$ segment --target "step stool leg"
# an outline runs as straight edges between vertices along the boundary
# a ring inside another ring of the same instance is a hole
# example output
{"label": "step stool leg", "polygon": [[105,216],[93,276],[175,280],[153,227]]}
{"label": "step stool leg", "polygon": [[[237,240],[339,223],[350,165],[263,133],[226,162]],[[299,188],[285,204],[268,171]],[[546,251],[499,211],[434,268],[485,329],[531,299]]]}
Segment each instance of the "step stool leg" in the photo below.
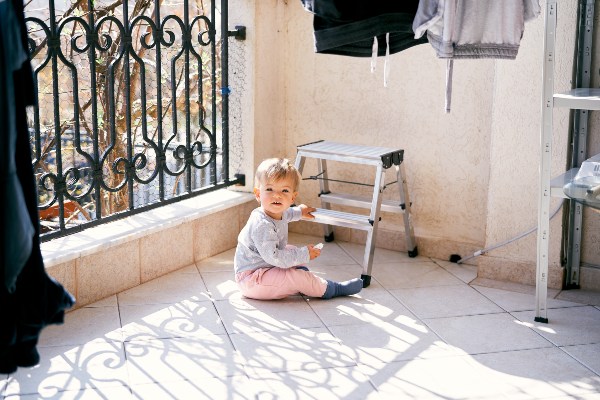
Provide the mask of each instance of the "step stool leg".
{"label": "step stool leg", "polygon": [[[330,193],[328,181],[327,168],[326,160],[318,158],[318,176],[322,177],[319,181],[320,185],[320,194],[326,194]],[[331,225],[323,225],[324,231],[324,240],[327,242],[332,242],[334,239],[334,233],[333,229]],[[330,203],[323,201],[321,198],[321,208],[327,209],[331,209]]]}
{"label": "step stool leg", "polygon": [[368,287],[370,283],[372,267],[376,242],[377,229],[380,217],[380,213],[382,198],[382,194],[384,187],[385,172],[383,171],[382,166],[378,166],[377,169],[375,182],[374,186],[373,197],[370,214],[371,229],[367,231],[367,237],[363,262],[363,272],[361,276],[363,280],[363,287]]}
{"label": "step stool leg", "polygon": [[302,172],[304,168],[305,162],[305,157],[303,157],[300,153],[298,154],[297,155],[295,161],[295,167],[298,172],[302,175]]}
{"label": "step stool leg", "polygon": [[406,244],[409,257],[413,258],[418,255],[418,251],[414,235],[414,231],[411,220],[411,206],[405,172],[404,163],[400,163],[400,165],[396,167],[398,185],[401,202],[404,208],[403,216]]}

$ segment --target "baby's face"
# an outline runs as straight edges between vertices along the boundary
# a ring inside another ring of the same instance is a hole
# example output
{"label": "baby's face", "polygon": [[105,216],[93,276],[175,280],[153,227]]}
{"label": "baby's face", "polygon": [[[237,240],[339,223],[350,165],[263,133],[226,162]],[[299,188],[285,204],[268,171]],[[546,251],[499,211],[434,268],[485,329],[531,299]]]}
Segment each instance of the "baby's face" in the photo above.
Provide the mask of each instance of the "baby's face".
{"label": "baby's face", "polygon": [[281,219],[284,211],[288,209],[294,202],[298,192],[294,191],[292,179],[283,179],[261,183],[259,187],[255,188],[254,191],[256,198],[260,203],[267,215],[274,219]]}

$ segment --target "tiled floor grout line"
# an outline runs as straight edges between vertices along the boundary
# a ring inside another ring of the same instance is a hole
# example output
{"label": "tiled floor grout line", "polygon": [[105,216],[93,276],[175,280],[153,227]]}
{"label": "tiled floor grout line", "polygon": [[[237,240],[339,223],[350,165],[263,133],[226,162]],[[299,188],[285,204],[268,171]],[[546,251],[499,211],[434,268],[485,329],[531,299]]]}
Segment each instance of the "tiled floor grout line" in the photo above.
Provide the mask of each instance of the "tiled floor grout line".
{"label": "tiled floor grout line", "polygon": [[[216,306],[216,299],[213,300],[215,301],[211,301],[211,303],[216,311],[217,315],[219,318],[221,325],[222,325],[229,342],[231,345],[234,351],[235,352],[242,356],[238,349],[236,347],[234,342],[231,337],[232,332],[231,334],[227,328],[224,323],[224,320],[219,312],[218,308]],[[248,378],[249,377],[247,372],[245,370],[245,374]]]}
{"label": "tiled floor grout line", "polygon": [[[459,276],[450,270],[449,270],[438,263],[439,260],[436,260],[432,258],[429,259],[441,268],[459,280],[464,283],[468,286],[471,286],[471,282],[472,282],[478,277],[476,277],[472,279],[468,282],[464,282]],[[458,263],[455,264],[459,265]]]}
{"label": "tiled floor grout line", "polygon": [[[515,311],[510,311],[506,309],[499,304],[498,304],[492,299],[487,295],[478,289],[476,288],[479,287],[485,287],[485,286],[466,284],[473,289],[478,293],[503,310],[508,313],[515,312],[530,311],[534,311],[534,308]],[[552,307],[547,307],[548,309],[552,309],[556,310],[561,309],[576,308],[583,307],[587,307],[590,305],[584,304],[579,304],[577,305],[570,306]],[[496,288],[492,288],[490,289],[494,289]],[[522,293],[520,294],[524,294],[526,293]],[[502,289],[497,289],[500,290]]]}
{"label": "tiled floor grout line", "polygon": [[510,314],[510,312],[499,304],[498,304],[492,299],[484,293],[479,290],[475,287],[469,284],[467,285],[474,290],[482,296],[494,304],[505,312]]}
{"label": "tiled floor grout line", "polygon": [[[555,348],[559,348],[559,345],[553,342],[549,339],[543,336],[538,330],[534,329],[533,324],[527,323],[529,324],[525,326],[530,330],[540,337],[549,343]],[[520,321],[520,319],[518,318],[513,314],[514,312],[507,311],[508,314],[515,319]],[[520,322],[524,322],[526,321],[522,321]]]}
{"label": "tiled floor grout line", "polygon": [[342,246],[337,243],[334,242],[338,247],[339,248],[347,255],[357,264],[362,267],[362,262],[355,259],[349,251],[348,251]]}
{"label": "tiled floor grout line", "polygon": [[[220,322],[234,349],[235,349],[235,347],[229,336],[229,333],[224,323],[224,321],[219,311],[218,307],[216,307],[216,303],[219,299],[214,298],[212,293],[210,293],[210,301],[212,305],[215,310]],[[200,270],[198,268],[198,272],[201,279],[204,285],[207,289],[207,291],[209,291],[208,287],[204,278],[204,276]]]}
{"label": "tiled floor grout line", "polygon": [[555,346],[566,355],[585,368],[600,378],[600,374],[598,373],[597,373],[585,364],[567,352],[564,348],[566,346]]}
{"label": "tiled floor grout line", "polygon": [[127,353],[126,348],[126,339],[124,335],[122,318],[121,313],[121,306],[118,293],[115,295],[117,306],[117,310],[119,318],[119,322],[121,333],[121,343],[123,347],[122,352],[123,350],[124,361],[126,369],[127,377],[127,383],[126,387],[129,391],[133,397],[134,396],[133,391],[133,387],[130,376],[129,371],[129,365]]}

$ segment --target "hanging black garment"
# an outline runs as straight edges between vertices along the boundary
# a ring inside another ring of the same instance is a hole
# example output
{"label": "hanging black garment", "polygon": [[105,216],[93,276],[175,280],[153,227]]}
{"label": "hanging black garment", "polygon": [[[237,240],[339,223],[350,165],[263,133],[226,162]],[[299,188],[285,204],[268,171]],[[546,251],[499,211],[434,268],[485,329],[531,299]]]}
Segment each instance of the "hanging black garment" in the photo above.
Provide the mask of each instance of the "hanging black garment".
{"label": "hanging black garment", "polygon": [[419,4],[419,0],[404,0],[400,1],[382,0],[301,0],[304,8],[314,14],[313,26],[314,30],[315,51],[319,53],[361,57],[372,57],[374,38],[377,37],[377,55],[382,56],[386,54],[386,34],[389,34],[389,54],[397,53],[419,44],[427,43],[427,38],[423,37],[415,40],[412,25]]}
{"label": "hanging black garment", "polygon": [[40,248],[37,202],[25,106],[35,104],[35,94],[32,74],[26,51],[26,34],[22,0],[0,0],[0,187],[2,192],[0,196],[0,229],[2,236],[0,275],[0,374],[12,373],[19,367],[33,366],[39,362],[39,355],[36,348],[40,332],[47,324],[62,323],[65,310],[74,304],[74,298],[57,282],[46,274]]}
{"label": "hanging black garment", "polygon": [[21,43],[21,33],[18,21],[14,18],[11,3],[7,1],[0,1],[0,16],[5,21],[0,26],[0,94],[0,133],[0,167],[2,171],[0,178],[3,190],[2,198],[4,202],[1,212],[6,215],[6,220],[0,226],[4,233],[4,238],[1,256],[3,266],[2,283],[10,293],[14,290],[17,277],[25,264],[31,252],[34,232],[34,228],[26,208],[22,189],[17,174],[15,154],[17,135],[16,105],[14,101],[15,95],[14,74],[27,60],[27,54]]}

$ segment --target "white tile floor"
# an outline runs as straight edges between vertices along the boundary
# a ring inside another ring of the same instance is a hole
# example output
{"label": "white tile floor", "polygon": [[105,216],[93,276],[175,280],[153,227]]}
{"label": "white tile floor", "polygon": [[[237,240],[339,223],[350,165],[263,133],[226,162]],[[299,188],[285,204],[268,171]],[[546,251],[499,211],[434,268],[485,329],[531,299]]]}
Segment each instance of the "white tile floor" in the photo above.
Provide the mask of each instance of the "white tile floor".
{"label": "white tile floor", "polygon": [[[550,324],[533,323],[534,296],[530,290],[511,291],[477,284],[475,268],[421,257],[411,259],[404,253],[377,249],[371,286],[356,296],[324,300],[296,296],[280,301],[258,301],[241,298],[232,279],[233,250],[67,314],[65,325],[45,328],[40,341],[41,364],[33,368],[22,368],[14,375],[0,377],[0,399],[319,399],[600,399],[600,307],[560,300],[561,294],[548,301]],[[327,243],[322,256],[309,266],[324,277],[339,280],[360,276],[363,247],[344,243]],[[320,238],[292,235],[293,243],[317,243]]]}

